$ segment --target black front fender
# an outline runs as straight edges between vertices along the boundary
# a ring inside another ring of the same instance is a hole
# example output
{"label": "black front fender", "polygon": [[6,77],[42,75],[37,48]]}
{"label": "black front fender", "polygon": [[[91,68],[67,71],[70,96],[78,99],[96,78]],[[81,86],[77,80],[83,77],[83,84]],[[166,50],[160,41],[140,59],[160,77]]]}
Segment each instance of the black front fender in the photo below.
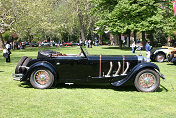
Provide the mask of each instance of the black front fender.
{"label": "black front fender", "polygon": [[152,63],[140,63],[134,67],[130,73],[128,77],[128,79],[129,79],[138,73],[140,70],[148,68],[151,69],[156,70],[160,72],[160,70],[158,66],[156,64]]}
{"label": "black front fender", "polygon": [[56,67],[51,66],[53,65],[48,62],[42,61],[38,61],[40,62],[37,62],[31,65],[24,76],[21,78],[21,82],[22,81],[28,80],[26,79],[29,78],[33,71],[35,69],[39,67],[41,67],[49,69],[51,72],[52,74],[53,72],[54,77],[57,78],[57,72],[55,68]]}

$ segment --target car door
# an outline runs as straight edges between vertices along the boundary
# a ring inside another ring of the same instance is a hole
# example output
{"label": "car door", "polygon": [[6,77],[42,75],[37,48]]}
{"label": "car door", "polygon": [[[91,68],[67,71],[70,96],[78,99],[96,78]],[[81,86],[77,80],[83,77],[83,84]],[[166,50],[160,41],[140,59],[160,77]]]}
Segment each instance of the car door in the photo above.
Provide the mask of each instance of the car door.
{"label": "car door", "polygon": [[99,62],[95,60],[94,61],[92,60],[88,60],[88,58],[86,57],[77,56],[73,57],[65,56],[66,57],[62,56],[64,57],[59,57],[56,59],[55,60],[56,65],[57,63],[56,69],[58,70],[59,78],[60,80],[64,82],[64,81],[67,82],[79,82],[83,81],[81,82],[86,82],[88,78],[92,77],[93,76],[98,76],[98,68]]}

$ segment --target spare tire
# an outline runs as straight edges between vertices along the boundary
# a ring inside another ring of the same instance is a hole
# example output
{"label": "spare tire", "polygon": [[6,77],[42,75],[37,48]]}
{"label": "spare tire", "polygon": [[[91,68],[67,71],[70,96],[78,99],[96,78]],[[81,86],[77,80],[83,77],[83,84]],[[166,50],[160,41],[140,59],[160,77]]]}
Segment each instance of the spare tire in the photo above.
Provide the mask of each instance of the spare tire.
{"label": "spare tire", "polygon": [[170,53],[172,54],[168,54],[168,60],[169,62],[173,59],[174,55],[174,53]]}
{"label": "spare tire", "polygon": [[[27,65],[29,62],[30,61],[33,59],[28,57],[24,62],[22,65],[23,66],[27,66]],[[23,67],[22,66],[21,71],[22,73],[27,69]]]}
{"label": "spare tire", "polygon": [[28,57],[27,56],[23,56],[19,61],[17,65],[15,70],[15,74],[18,74],[19,72],[19,66],[21,66]]}

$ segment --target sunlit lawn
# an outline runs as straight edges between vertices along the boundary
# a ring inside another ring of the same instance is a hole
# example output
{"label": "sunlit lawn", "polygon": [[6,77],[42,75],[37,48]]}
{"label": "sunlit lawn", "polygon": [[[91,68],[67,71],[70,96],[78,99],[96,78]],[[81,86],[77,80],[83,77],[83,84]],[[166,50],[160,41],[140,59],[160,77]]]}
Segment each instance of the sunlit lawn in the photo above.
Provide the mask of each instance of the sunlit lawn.
{"label": "sunlit lawn", "polygon": [[[11,60],[11,64],[5,63],[5,60],[1,55],[0,60],[0,118],[41,118],[49,117],[74,118],[83,118],[87,117],[96,118],[110,118],[114,117],[127,118],[131,118],[135,117],[142,118],[176,118],[176,65],[167,62],[161,63],[156,63],[160,68],[161,72],[166,76],[166,83],[161,79],[161,85],[157,91],[158,92],[149,93],[137,92],[133,86],[117,87],[108,86],[84,85],[58,85],[50,89],[41,90],[32,88],[29,83],[23,82],[22,83],[13,80],[11,76],[15,69],[17,63],[20,58],[25,55],[34,58],[37,56],[38,50],[43,50],[44,48],[30,48],[23,50],[18,50],[12,51]],[[90,54],[117,55],[130,55],[132,54],[130,49],[121,50],[116,47],[104,46],[99,47],[94,47],[88,50]],[[79,47],[66,47],[58,48],[48,48],[62,53],[71,54],[78,53],[80,52]],[[138,51],[134,54],[138,55],[141,53]],[[145,51],[142,51],[142,54],[145,55]]]}

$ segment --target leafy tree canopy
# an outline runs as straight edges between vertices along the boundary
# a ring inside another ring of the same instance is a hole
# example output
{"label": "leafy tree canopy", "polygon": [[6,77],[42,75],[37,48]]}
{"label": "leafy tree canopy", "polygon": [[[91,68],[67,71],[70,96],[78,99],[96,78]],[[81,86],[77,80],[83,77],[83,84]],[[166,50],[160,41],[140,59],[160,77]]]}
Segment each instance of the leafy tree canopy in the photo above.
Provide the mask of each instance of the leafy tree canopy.
{"label": "leafy tree canopy", "polygon": [[156,28],[160,28],[164,26],[163,16],[162,14],[164,13],[162,8],[160,6],[160,2],[157,0],[110,0],[112,2],[109,2],[114,4],[108,5],[108,3],[107,3],[109,0],[99,0],[100,1],[94,1],[94,3],[98,4],[94,6],[96,7],[92,10],[92,12],[101,17],[97,23],[96,25],[100,27],[104,28],[104,30],[109,30],[113,33],[124,33],[128,31],[128,30],[135,31],[133,30],[142,31],[148,31],[153,30]]}

